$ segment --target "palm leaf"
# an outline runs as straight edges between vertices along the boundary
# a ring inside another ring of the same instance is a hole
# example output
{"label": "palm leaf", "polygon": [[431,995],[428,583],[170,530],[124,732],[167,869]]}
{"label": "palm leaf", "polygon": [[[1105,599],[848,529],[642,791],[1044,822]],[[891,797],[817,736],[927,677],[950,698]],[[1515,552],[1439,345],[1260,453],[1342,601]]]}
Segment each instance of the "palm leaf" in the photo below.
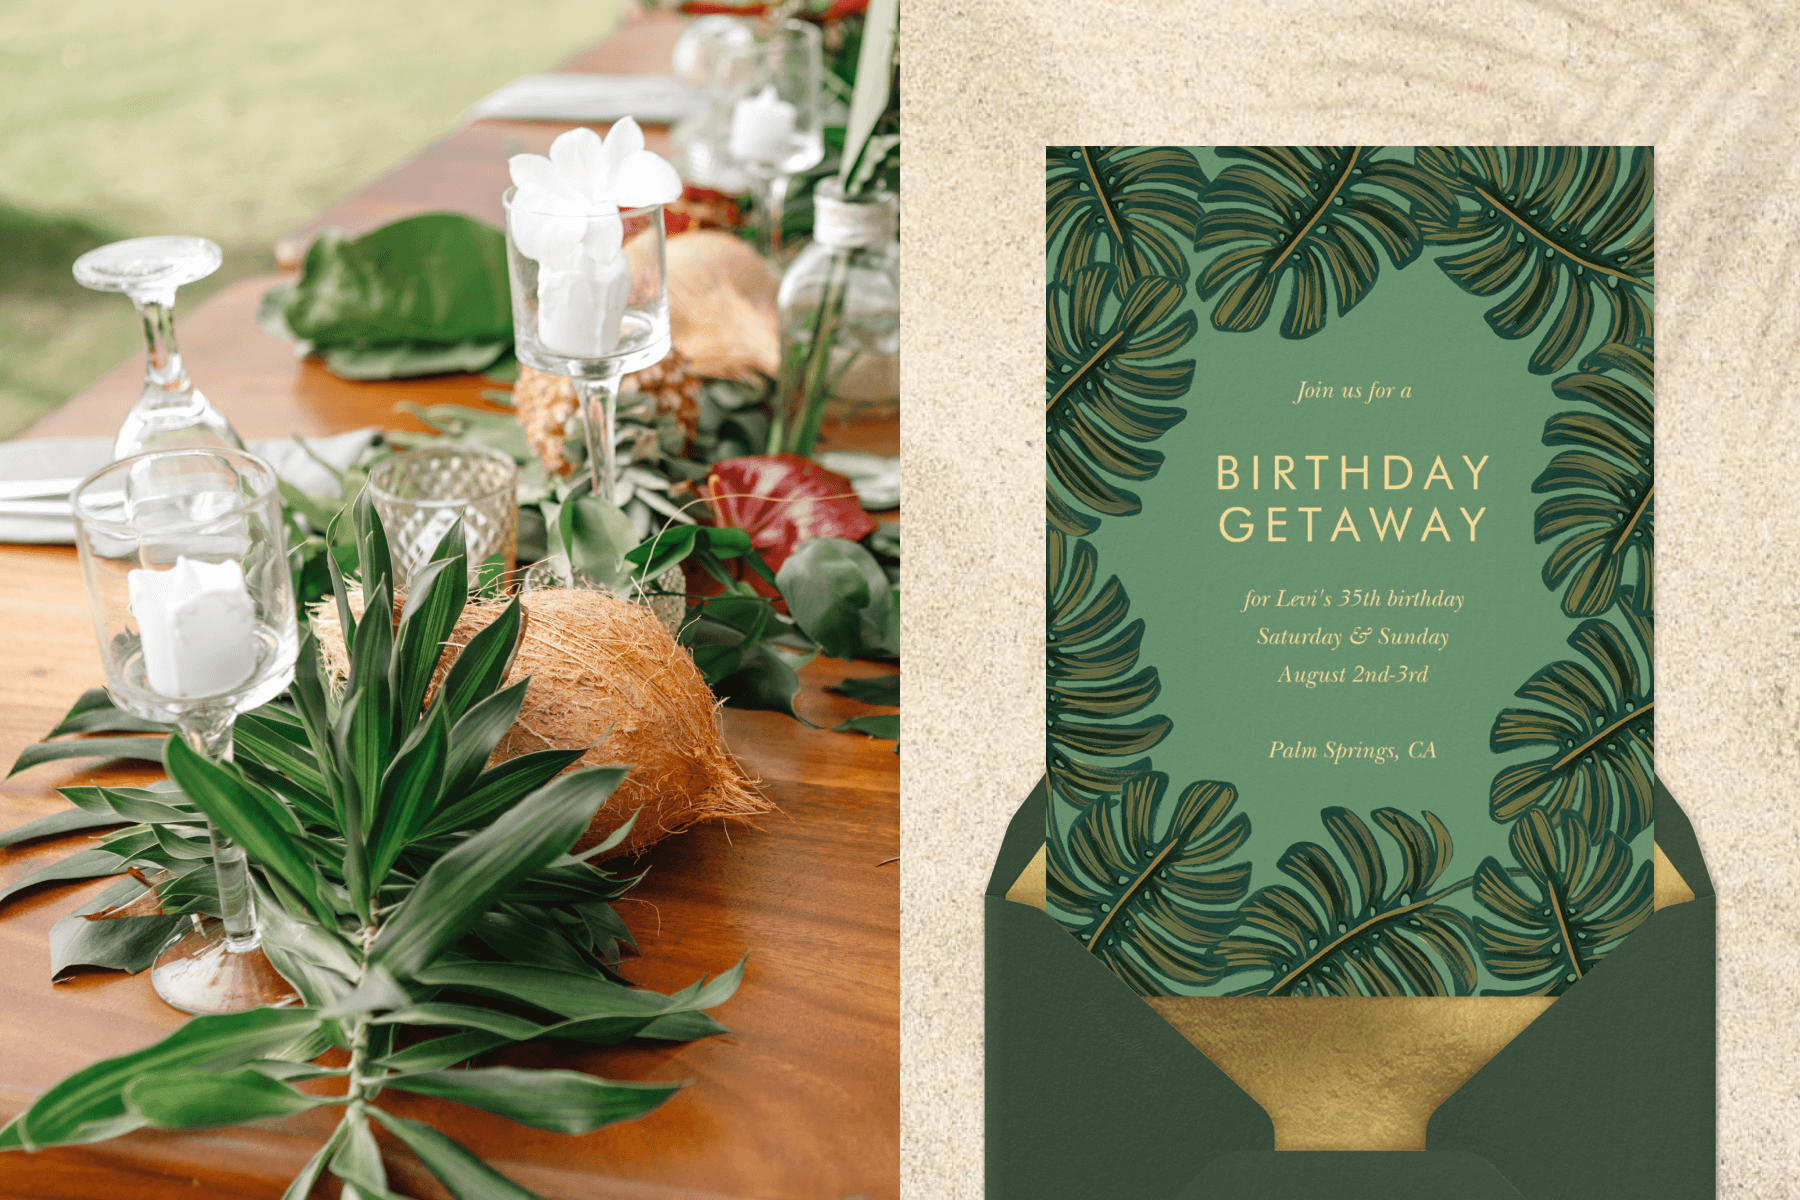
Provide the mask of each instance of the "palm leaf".
{"label": "palm leaf", "polygon": [[1250,865],[1217,866],[1247,840],[1251,823],[1245,814],[1224,821],[1237,796],[1229,784],[1202,781],[1188,785],[1172,803],[1166,802],[1167,775],[1150,771],[1127,782],[1118,794],[1077,814],[1065,834],[1048,839],[1048,910],[1112,970],[1143,995],[1167,995],[1178,985],[1198,986],[1213,983],[1222,972],[1207,950],[1236,924],[1235,906],[1247,890]]}
{"label": "palm leaf", "polygon": [[1490,733],[1490,747],[1496,754],[1529,747],[1548,747],[1548,756],[1502,769],[1491,783],[1491,813],[1496,820],[1509,823],[1535,807],[1551,813],[1574,810],[1592,830],[1612,829],[1628,841],[1651,823],[1654,700],[1623,632],[1603,619],[1588,619],[1567,640],[1598,669],[1598,675],[1574,661],[1557,661],[1536,672],[1515,694],[1551,709],[1503,709]]}
{"label": "palm leaf", "polygon": [[1638,348],[1651,339],[1653,278],[1652,151],[1650,147],[1426,147],[1416,153],[1418,164],[1455,191],[1465,204],[1452,221],[1441,222],[1434,213],[1414,210],[1428,242],[1471,246],[1468,250],[1436,260],[1453,281],[1473,295],[1505,297],[1485,317],[1497,334],[1508,339],[1525,338],[1549,318],[1547,329],[1529,363],[1532,373],[1549,374],[1561,369],[1586,339],[1599,296],[1603,296],[1612,310],[1604,341]]}
{"label": "palm leaf", "polygon": [[[1532,485],[1535,492],[1566,492],[1544,503],[1536,512],[1535,535],[1537,542],[1558,541],[1543,569],[1544,584],[1552,590],[1569,581],[1563,600],[1564,613],[1576,618],[1601,615],[1618,601],[1626,566],[1635,560],[1637,580],[1648,581],[1653,573],[1653,415],[1651,399],[1628,384],[1601,374],[1585,372],[1561,377],[1552,386],[1559,399],[1588,402],[1601,410],[1559,413],[1546,424],[1544,443],[1578,447],[1558,454]],[[1633,373],[1648,386],[1651,382],[1649,357],[1627,347],[1611,346],[1596,352],[1597,362]]]}
{"label": "palm leaf", "polygon": [[[1185,397],[1195,372],[1194,359],[1161,363],[1195,335],[1198,319],[1182,310],[1183,287],[1170,278],[1152,276],[1125,283],[1116,264],[1097,262],[1074,272],[1069,286],[1050,288],[1047,317],[1047,456],[1051,475],[1080,504],[1105,515],[1130,515],[1141,509],[1137,495],[1111,483],[1107,476],[1138,482],[1155,477],[1164,457],[1143,447],[1183,420],[1187,410],[1151,403]],[[1064,522],[1063,530],[1079,535],[1093,530]],[[1058,509],[1051,504],[1051,523],[1057,524]]]}
{"label": "palm leaf", "polygon": [[[1259,328],[1267,318],[1284,275],[1293,275],[1290,303],[1280,333],[1290,339],[1306,338],[1325,326],[1328,295],[1334,293],[1340,318],[1371,290],[1380,272],[1378,249],[1399,269],[1419,256],[1425,242],[1414,212],[1424,212],[1448,220],[1456,201],[1444,183],[1408,162],[1374,159],[1380,147],[1238,147],[1219,149],[1219,155],[1251,163],[1229,168],[1212,181],[1200,198],[1206,207],[1195,249],[1215,253],[1195,284],[1202,300],[1222,295],[1211,316],[1215,328],[1239,333]],[[1396,204],[1390,195],[1409,203],[1410,212]]]}
{"label": "palm leaf", "polygon": [[1091,543],[1068,538],[1053,527],[1048,532],[1047,575],[1048,608],[1047,625],[1049,692],[1047,732],[1050,785],[1056,795],[1082,808],[1150,768],[1146,758],[1120,768],[1097,767],[1075,756],[1114,758],[1144,753],[1167,736],[1172,722],[1157,715],[1130,724],[1108,723],[1146,707],[1161,689],[1154,667],[1136,669],[1144,622],[1127,620],[1130,600],[1116,576],[1098,585],[1098,555]]}
{"label": "palm leaf", "polygon": [[1195,240],[1202,212],[1197,196],[1208,182],[1194,154],[1181,147],[1046,147],[1047,249],[1063,239],[1052,273],[1054,282],[1067,285],[1078,270],[1102,260],[1116,263],[1127,283],[1146,275],[1165,275],[1185,284],[1189,271],[1183,247]]}
{"label": "palm leaf", "polygon": [[[1487,989],[1484,994],[1506,996],[1559,995],[1580,980],[1626,935],[1646,919],[1652,910],[1653,865],[1645,860],[1633,875],[1633,855],[1625,840],[1607,831],[1591,832],[1570,810],[1552,814],[1533,808],[1513,826],[1510,840],[1514,857],[1524,870],[1508,872],[1493,857],[1485,860],[1475,874],[1474,898],[1507,924],[1476,920],[1484,964],[1499,979],[1530,982],[1518,990]],[[1523,874],[1536,890],[1534,897],[1509,876]]]}
{"label": "palm leaf", "polygon": [[1277,866],[1301,885],[1302,891],[1279,884],[1260,889],[1242,908],[1244,925],[1216,947],[1230,974],[1252,970],[1268,971],[1268,978],[1233,995],[1437,996],[1470,994],[1475,984],[1474,927],[1464,913],[1437,902],[1468,883],[1468,879],[1428,895],[1453,855],[1450,832],[1434,814],[1424,813],[1424,823],[1395,809],[1378,809],[1371,815],[1400,848],[1401,872],[1390,888],[1383,855],[1367,825],[1347,808],[1331,807],[1320,815],[1355,879],[1354,891],[1330,850],[1313,843],[1296,843],[1285,852]]}

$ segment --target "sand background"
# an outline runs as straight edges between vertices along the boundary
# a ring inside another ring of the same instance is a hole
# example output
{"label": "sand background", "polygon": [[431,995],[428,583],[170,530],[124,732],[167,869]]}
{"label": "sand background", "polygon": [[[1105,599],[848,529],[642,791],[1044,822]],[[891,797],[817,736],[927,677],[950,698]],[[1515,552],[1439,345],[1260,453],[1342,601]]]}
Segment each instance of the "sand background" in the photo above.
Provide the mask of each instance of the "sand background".
{"label": "sand background", "polygon": [[1799,1197],[1800,1072],[1800,822],[1800,684],[1800,561],[1800,133],[1790,87],[1800,70],[1800,22],[1791,8],[1721,3],[1300,4],[1290,0],[1066,5],[908,0],[904,13],[906,168],[904,226],[906,575],[903,795],[903,1193],[908,1199],[981,1195],[981,896],[1006,820],[1042,772],[1042,147],[1047,144],[1413,143],[1654,144],[1658,150],[1658,770],[1693,820],[1719,895],[1719,1195]]}

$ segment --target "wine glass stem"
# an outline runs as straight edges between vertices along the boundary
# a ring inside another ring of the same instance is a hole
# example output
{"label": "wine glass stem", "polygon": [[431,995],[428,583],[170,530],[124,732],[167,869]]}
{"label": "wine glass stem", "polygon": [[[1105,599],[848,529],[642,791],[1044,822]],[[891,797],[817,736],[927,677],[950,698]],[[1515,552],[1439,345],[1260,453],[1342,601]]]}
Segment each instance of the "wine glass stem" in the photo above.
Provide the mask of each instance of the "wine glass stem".
{"label": "wine glass stem", "polygon": [[614,371],[598,378],[576,377],[574,382],[585,420],[589,461],[593,480],[593,494],[613,504],[618,476],[616,456],[616,418],[617,396],[622,376]]}
{"label": "wine glass stem", "polygon": [[[260,943],[245,851],[209,821],[208,826],[227,951],[245,953],[257,949]],[[218,762],[229,762],[232,757],[232,731],[235,713],[222,714],[191,714],[180,723],[180,734],[197,753]]]}
{"label": "wine glass stem", "polygon": [[176,343],[172,294],[166,299],[153,296],[132,296],[142,321],[146,340],[146,380],[139,407],[156,408],[177,406],[188,402],[192,388]]}
{"label": "wine glass stem", "polygon": [[758,248],[761,254],[773,261],[779,253],[781,244],[783,210],[790,176],[778,171],[758,179]]}

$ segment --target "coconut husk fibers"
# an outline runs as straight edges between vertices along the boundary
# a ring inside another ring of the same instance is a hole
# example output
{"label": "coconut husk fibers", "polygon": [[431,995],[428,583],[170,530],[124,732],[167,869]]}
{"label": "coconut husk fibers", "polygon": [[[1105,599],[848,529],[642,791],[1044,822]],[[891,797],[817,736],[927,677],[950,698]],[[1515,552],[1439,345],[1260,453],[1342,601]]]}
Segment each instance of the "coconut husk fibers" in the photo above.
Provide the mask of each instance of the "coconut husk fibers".
{"label": "coconut husk fibers", "polygon": [[[505,686],[531,678],[518,719],[495,749],[489,767],[534,750],[593,747],[568,769],[627,763],[633,767],[574,846],[578,853],[599,843],[638,811],[637,821],[625,842],[602,857],[639,854],[661,839],[713,818],[746,820],[773,810],[723,743],[714,698],[691,659],[647,609],[590,589],[541,589],[524,594],[522,634]],[[348,661],[333,601],[315,604],[311,620],[329,671],[339,682],[348,677]],[[505,600],[469,603],[446,643],[456,652],[505,609]],[[428,695],[434,695],[455,656],[452,652],[441,662]],[[360,615],[362,594],[351,587],[351,608]]]}

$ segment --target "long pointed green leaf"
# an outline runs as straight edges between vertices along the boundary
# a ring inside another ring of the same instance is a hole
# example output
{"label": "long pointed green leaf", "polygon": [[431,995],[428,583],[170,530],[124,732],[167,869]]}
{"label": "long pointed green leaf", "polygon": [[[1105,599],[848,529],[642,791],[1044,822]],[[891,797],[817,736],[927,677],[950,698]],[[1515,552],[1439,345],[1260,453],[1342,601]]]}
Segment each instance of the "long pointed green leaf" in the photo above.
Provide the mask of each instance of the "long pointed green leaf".
{"label": "long pointed green leaf", "polygon": [[471,827],[540,787],[583,756],[585,749],[545,750],[522,755],[481,773],[464,796],[433,815],[420,835],[427,837]]}
{"label": "long pointed green leaf", "polygon": [[0,849],[39,838],[56,836],[120,823],[126,819],[119,816],[73,809],[37,819],[0,833]]}
{"label": "long pointed green leaf", "polygon": [[88,849],[21,877],[0,890],[0,903],[29,888],[45,883],[84,879],[119,874],[124,871],[130,859],[104,850]]}
{"label": "long pointed green leaf", "polygon": [[215,824],[264,867],[277,873],[288,886],[301,896],[324,925],[335,926],[335,915],[321,894],[312,861],[301,845],[301,828],[291,812],[277,800],[258,789],[244,785],[233,773],[209,761],[178,738],[171,739],[164,764],[170,775]]}
{"label": "long pointed green leaf", "polygon": [[352,507],[352,513],[359,553],[362,589],[365,597],[371,596],[376,588],[385,583],[391,597],[394,585],[388,542],[382,522],[374,506],[372,494],[366,486],[358,495]]}
{"label": "long pointed green leaf", "polygon": [[[391,690],[398,726],[394,736],[402,739],[418,721],[427,690],[446,642],[464,608],[467,597],[467,573],[464,558],[460,555],[428,562],[414,572],[400,620],[392,666]],[[452,528],[460,542],[460,526]]]}
{"label": "long pointed green leaf", "polygon": [[46,735],[46,739],[53,739],[67,734],[101,732],[130,732],[167,733],[172,730],[170,725],[135,716],[117,708],[105,688],[93,688],[83,693],[55,729]]}
{"label": "long pointed green leaf", "polygon": [[124,736],[81,738],[50,742],[32,743],[24,748],[8,773],[8,777],[43,763],[67,759],[100,758],[119,758],[159,762],[167,737]]}
{"label": "long pointed green leaf", "polygon": [[307,1009],[260,1008],[241,1013],[195,1017],[160,1042],[142,1050],[98,1062],[66,1078],[43,1095],[15,1122],[21,1142],[28,1149],[105,1140],[146,1124],[146,1117],[128,1110],[123,1093],[129,1082],[159,1069],[228,1070],[281,1051],[308,1034],[322,1020],[318,1013]]}
{"label": "long pointed green leaf", "polygon": [[494,1067],[404,1075],[386,1080],[386,1087],[450,1100],[496,1114],[530,1127],[570,1134],[583,1134],[619,1121],[634,1119],[654,1109],[688,1084],[684,1083],[626,1082],[604,1080],[573,1071]]}
{"label": "long pointed green leaf", "polygon": [[497,745],[516,721],[530,680],[522,680],[474,704],[450,729],[443,794],[453,796],[461,795],[478,777]]}
{"label": "long pointed green leaf", "polygon": [[370,890],[378,890],[404,847],[426,823],[437,803],[443,786],[449,737],[443,712],[435,709],[391,764],[384,776],[368,842]]}
{"label": "long pointed green leaf", "polygon": [[341,1096],[308,1096],[251,1068],[218,1074],[208,1074],[187,1068],[141,1075],[124,1089],[125,1102],[153,1124],[165,1128],[205,1128],[238,1124],[257,1119],[289,1115],[324,1105],[343,1103]]}
{"label": "long pointed green leaf", "polygon": [[446,716],[453,725],[477,703],[493,694],[504,678],[516,648],[521,628],[521,602],[517,595],[501,614],[474,635],[460,653],[448,673],[435,702],[446,710]]}
{"label": "long pointed green leaf", "polygon": [[372,1108],[370,1114],[410,1149],[458,1200],[543,1200],[539,1196],[501,1175],[453,1140],[429,1126]]}
{"label": "long pointed green leaf", "polygon": [[437,861],[391,917],[373,947],[370,959],[402,978],[413,977],[456,940],[512,886],[546,866],[568,850],[627,772],[621,768],[593,768],[563,777],[537,791]]}

